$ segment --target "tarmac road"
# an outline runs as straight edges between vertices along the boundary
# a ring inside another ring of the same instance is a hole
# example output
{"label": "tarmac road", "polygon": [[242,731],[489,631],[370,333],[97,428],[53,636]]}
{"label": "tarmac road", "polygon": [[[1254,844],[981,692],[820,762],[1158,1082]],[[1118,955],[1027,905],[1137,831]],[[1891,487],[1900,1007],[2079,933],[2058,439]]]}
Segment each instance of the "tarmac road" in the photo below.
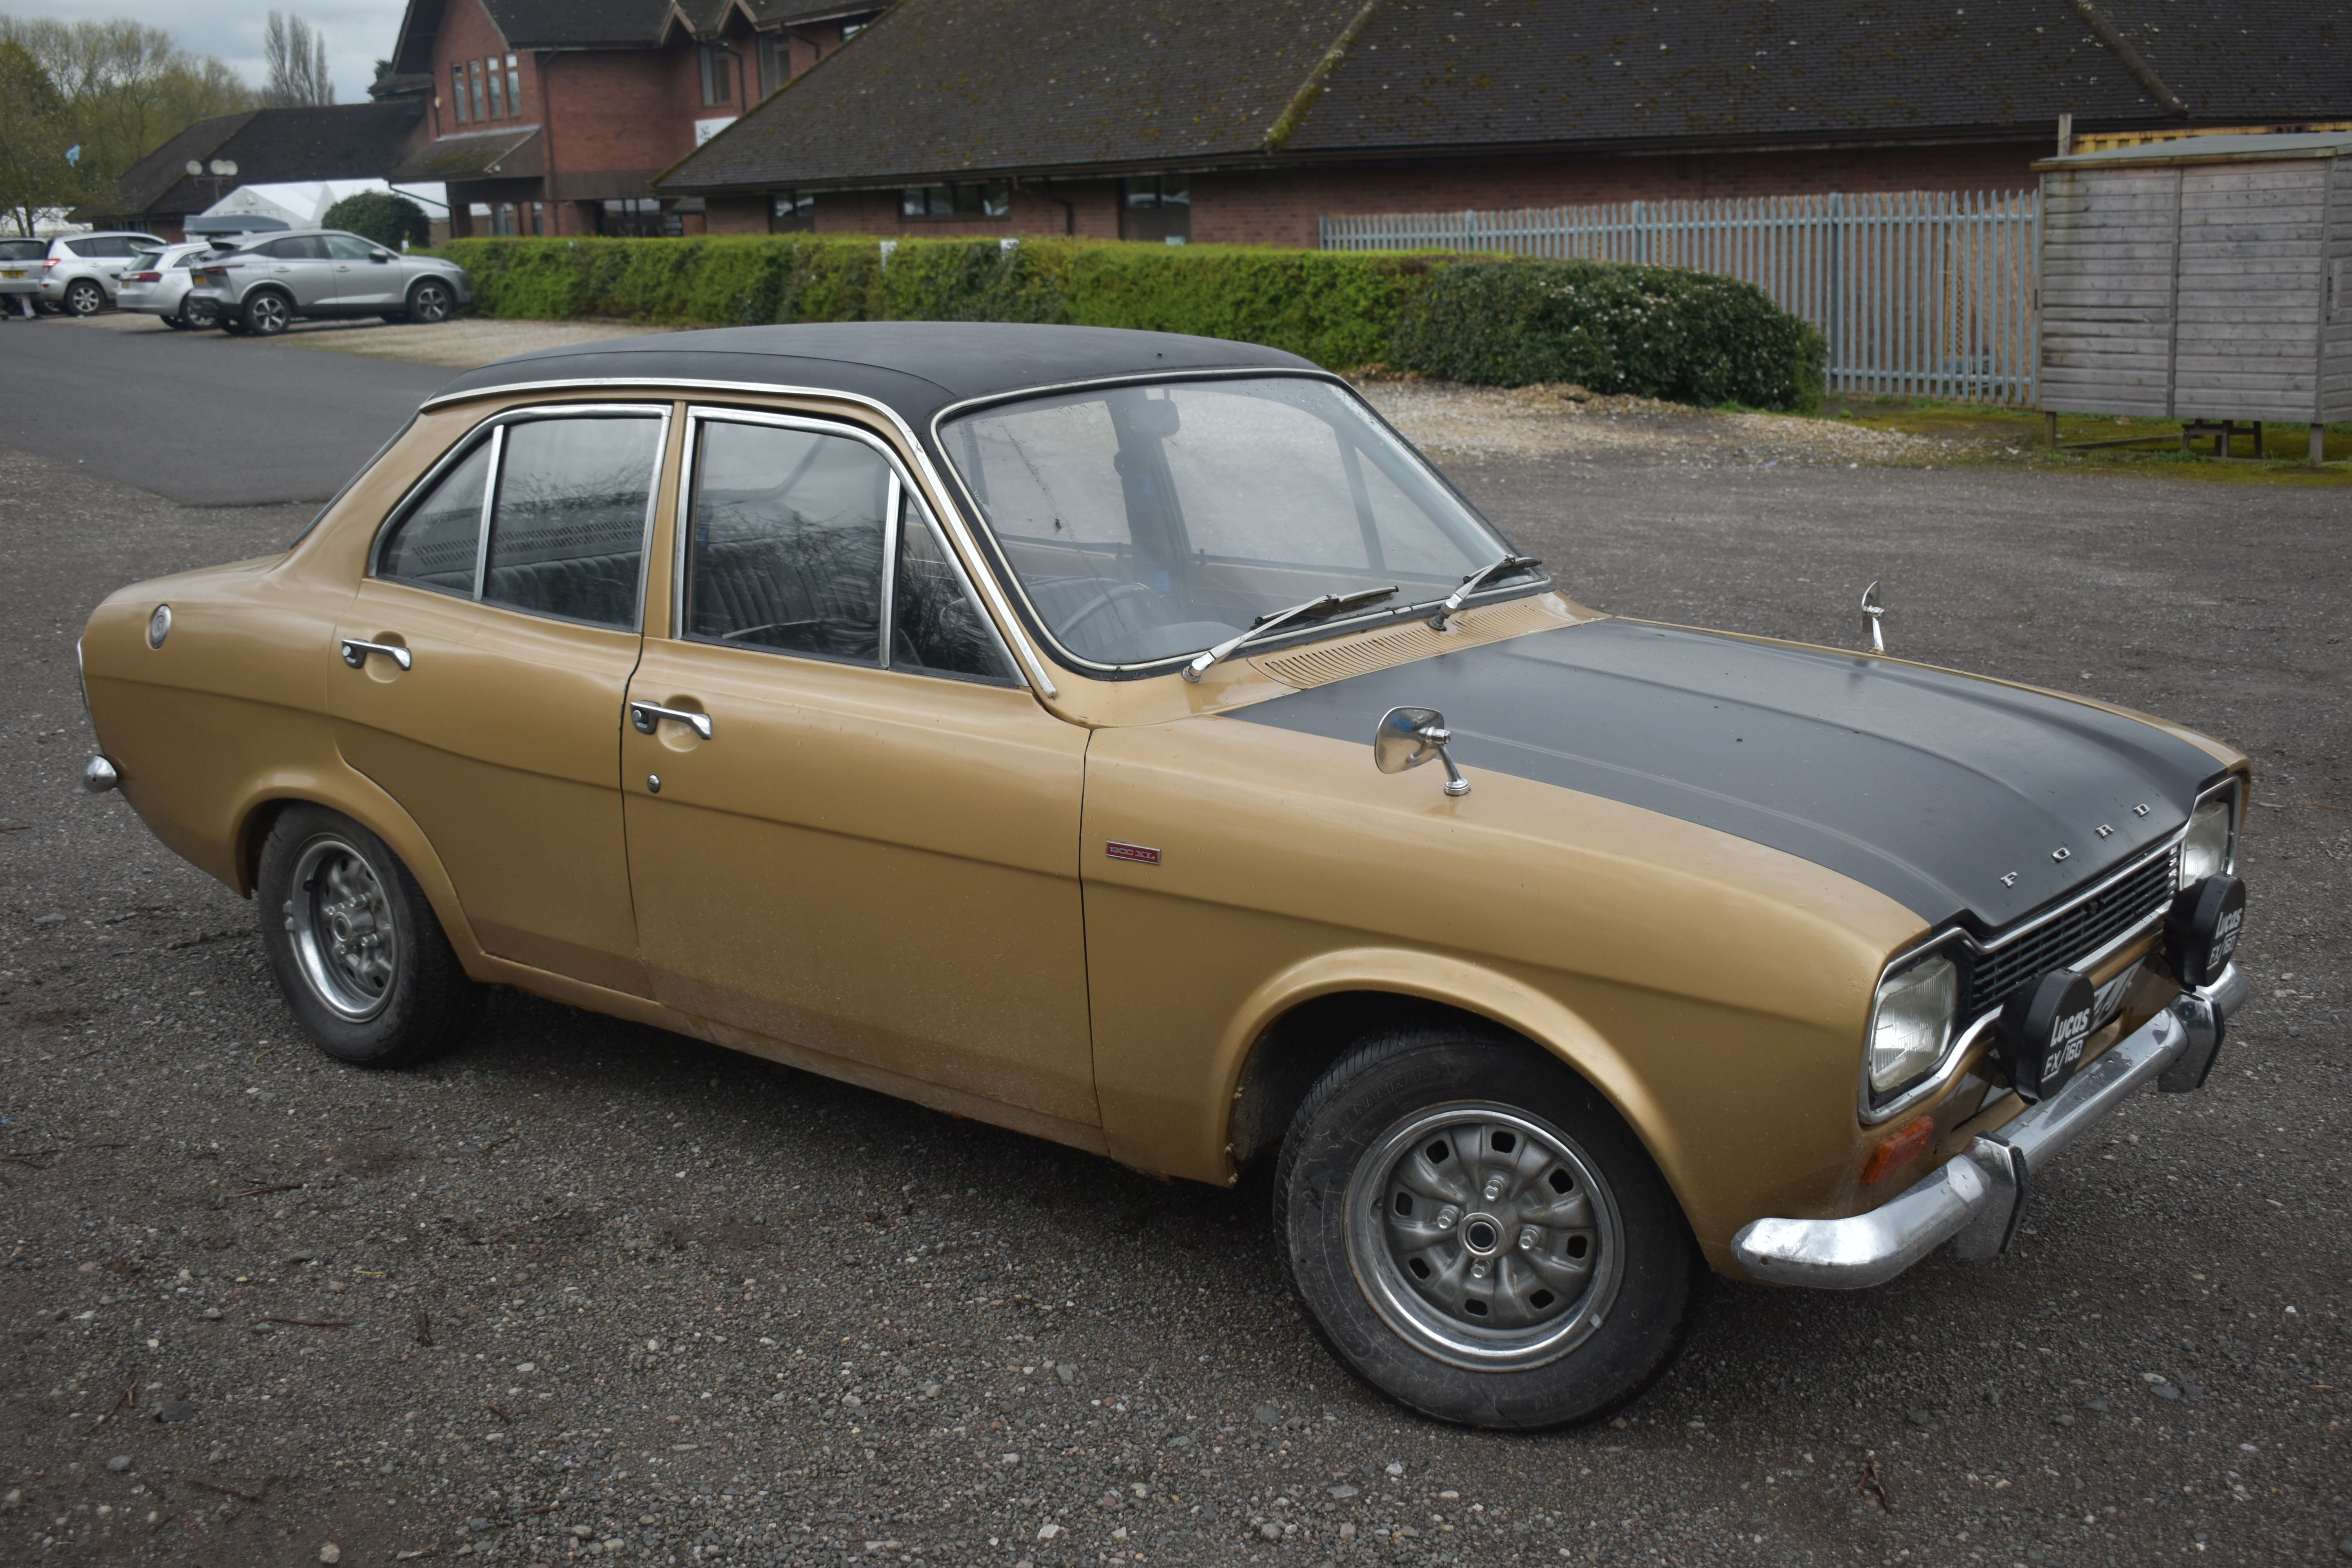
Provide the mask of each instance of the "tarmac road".
{"label": "tarmac road", "polygon": [[[2344,1562],[2348,1545],[2345,936],[2347,563],[2341,503],[2326,494],[2040,474],[1491,464],[1455,469],[1465,486],[1591,604],[1629,613],[1845,642],[1862,583],[1885,579],[1895,648],[2161,710],[2252,748],[2263,772],[2243,863],[2254,894],[2243,961],[2258,994],[2204,1095],[2142,1098],[2045,1183],[2014,1257],[1981,1267],[1937,1257],[1885,1289],[1849,1296],[1714,1288],[1679,1367],[1613,1426],[1534,1436],[1475,1435],[1408,1417],[1349,1381],[1307,1332],[1271,1258],[1261,1194],[1158,1184],[1098,1161],[646,1030],[502,994],[477,1042],[425,1070],[374,1076],[333,1065],[299,1042],[262,973],[250,907],[163,851],[121,802],[70,788],[90,739],[74,691],[72,641],[90,603],[123,581],[282,544],[310,506],[180,506],[90,472],[107,454],[40,421],[0,449],[0,650],[11,698],[0,757],[0,1562],[280,1564],[393,1559],[569,1562],[612,1541],[623,1563],[1402,1563],[2136,1564]],[[136,429],[198,384],[235,405],[268,345],[154,343],[177,379],[126,376],[113,412]],[[400,416],[385,365],[291,354],[338,380],[352,429],[314,414],[316,438],[363,457]],[[233,418],[208,448],[258,462],[278,432]]]}
{"label": "tarmac road", "polygon": [[109,313],[84,320],[58,316],[0,321],[0,443],[48,456],[192,507],[325,501],[454,372],[435,367],[297,351],[285,342],[234,338],[223,332],[174,332],[152,317]]}

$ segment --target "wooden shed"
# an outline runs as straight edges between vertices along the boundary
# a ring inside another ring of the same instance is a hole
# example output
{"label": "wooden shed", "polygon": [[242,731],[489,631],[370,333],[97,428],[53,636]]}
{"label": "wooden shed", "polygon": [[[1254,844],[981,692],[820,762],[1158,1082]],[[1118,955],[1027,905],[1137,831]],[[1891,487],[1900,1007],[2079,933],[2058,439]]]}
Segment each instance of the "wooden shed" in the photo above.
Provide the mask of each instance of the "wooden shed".
{"label": "wooden shed", "polygon": [[2200,135],[2053,158],[2034,164],[2042,178],[2039,405],[2046,413],[2093,413],[2200,422],[2270,421],[2309,426],[2313,463],[2322,461],[2322,426],[2352,418],[2352,132]]}

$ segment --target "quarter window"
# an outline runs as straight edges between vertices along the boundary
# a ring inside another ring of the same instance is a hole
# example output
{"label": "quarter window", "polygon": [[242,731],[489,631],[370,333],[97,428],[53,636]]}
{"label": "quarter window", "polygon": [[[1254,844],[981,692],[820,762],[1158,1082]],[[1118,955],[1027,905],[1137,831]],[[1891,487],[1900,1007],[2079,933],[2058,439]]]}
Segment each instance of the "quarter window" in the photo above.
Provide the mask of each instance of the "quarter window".
{"label": "quarter window", "polygon": [[485,489],[491,466],[492,442],[481,441],[393,527],[380,547],[376,574],[380,577],[472,598]]}

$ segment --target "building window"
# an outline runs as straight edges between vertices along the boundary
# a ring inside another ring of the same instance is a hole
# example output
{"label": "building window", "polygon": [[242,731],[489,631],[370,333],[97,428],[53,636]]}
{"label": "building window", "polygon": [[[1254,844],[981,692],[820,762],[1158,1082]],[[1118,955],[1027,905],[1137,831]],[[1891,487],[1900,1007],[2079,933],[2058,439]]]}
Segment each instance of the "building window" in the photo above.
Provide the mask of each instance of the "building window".
{"label": "building window", "polygon": [[1188,177],[1181,174],[1161,174],[1129,178],[1121,182],[1120,238],[1132,241],[1181,245],[1189,242],[1191,205]]}
{"label": "building window", "polygon": [[1009,186],[999,184],[955,184],[901,189],[901,218],[1001,218],[1010,216]]}
{"label": "building window", "polygon": [[705,44],[700,47],[702,101],[707,106],[731,102],[730,74],[733,59],[731,53],[722,45]]}
{"label": "building window", "polygon": [[760,34],[757,45],[757,61],[760,79],[758,91],[761,97],[773,93],[782,86],[788,74],[788,43],[777,34]]}
{"label": "building window", "polygon": [[505,56],[505,70],[507,85],[507,94],[510,113],[519,117],[522,112],[520,69],[518,57],[512,53]]}
{"label": "building window", "polygon": [[487,83],[488,105],[488,117],[493,120],[504,119],[508,117],[502,78],[496,62],[492,60],[489,65]]}
{"label": "building window", "polygon": [[771,233],[812,231],[815,227],[814,215],[814,196],[794,192],[782,192],[772,195]]}
{"label": "building window", "polygon": [[545,205],[543,202],[535,201],[530,204],[530,215],[531,234],[536,237],[542,237],[547,233]]}
{"label": "building window", "polygon": [[472,119],[478,121],[486,119],[483,63],[477,59],[468,62],[470,83],[470,107]]}
{"label": "building window", "polygon": [[600,236],[643,237],[660,237],[667,231],[660,202],[654,198],[607,198],[602,202],[598,213],[597,231]]}
{"label": "building window", "polygon": [[451,101],[455,121],[459,124],[467,123],[466,71],[463,62],[453,62],[450,68],[451,77]]}

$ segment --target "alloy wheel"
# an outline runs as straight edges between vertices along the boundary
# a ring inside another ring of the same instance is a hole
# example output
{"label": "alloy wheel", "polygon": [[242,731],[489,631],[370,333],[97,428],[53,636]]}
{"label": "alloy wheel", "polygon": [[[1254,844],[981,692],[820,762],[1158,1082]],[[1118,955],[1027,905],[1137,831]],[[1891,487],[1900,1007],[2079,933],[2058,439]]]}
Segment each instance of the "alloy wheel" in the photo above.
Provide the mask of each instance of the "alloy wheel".
{"label": "alloy wheel", "polygon": [[423,323],[436,323],[447,319],[452,312],[453,305],[451,295],[445,286],[430,281],[418,285],[411,293],[409,311],[412,320]]}
{"label": "alloy wheel", "polygon": [[1433,1357],[1473,1370],[1497,1371],[1541,1365],[1569,1352],[1601,1327],[1614,1300],[1622,1265],[1622,1228],[1616,1201],[1593,1164],[1570,1139],[1539,1120],[1498,1102],[1465,1101],[1427,1109],[1404,1119],[1371,1144],[1356,1164],[1348,1188],[1346,1234],[1350,1268],[1374,1309],[1402,1337]]}
{"label": "alloy wheel", "polygon": [[277,335],[286,331],[290,322],[290,312],[284,298],[273,292],[257,294],[247,303],[245,313],[247,329],[256,336]]}
{"label": "alloy wheel", "polygon": [[105,300],[102,289],[94,282],[85,279],[70,285],[65,294],[65,307],[68,313],[79,317],[87,317],[99,312],[103,307]]}
{"label": "alloy wheel", "polygon": [[383,1011],[398,977],[402,944],[382,876],[359,849],[341,837],[323,835],[305,843],[297,859],[282,913],[300,973],[317,999],[346,1022],[363,1022]]}

